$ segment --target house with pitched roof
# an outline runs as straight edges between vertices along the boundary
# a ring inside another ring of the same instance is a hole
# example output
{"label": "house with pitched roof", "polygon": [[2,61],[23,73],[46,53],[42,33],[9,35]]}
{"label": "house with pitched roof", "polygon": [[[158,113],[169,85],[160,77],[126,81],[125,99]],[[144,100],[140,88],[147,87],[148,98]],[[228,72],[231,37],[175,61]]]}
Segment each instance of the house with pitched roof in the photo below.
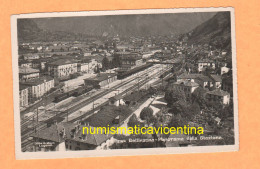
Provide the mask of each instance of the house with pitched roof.
{"label": "house with pitched roof", "polygon": [[[132,113],[132,111],[128,108],[126,106],[122,106],[118,107],[113,105],[109,105],[100,110],[98,113],[96,113],[85,120],[84,120],[80,126],[71,131],[70,136],[67,137],[65,143],[68,150],[84,150],[103,149],[107,149],[110,145],[114,144],[113,139],[114,134],[105,133],[105,131],[108,127],[119,127],[124,125],[128,122],[127,121]],[[87,127],[87,129],[84,129],[84,135],[83,132],[83,127]]]}
{"label": "house with pitched roof", "polygon": [[217,102],[222,104],[225,105],[229,104],[230,100],[230,94],[227,92],[220,89],[215,89],[215,90],[207,92],[206,95],[207,100],[212,103],[217,103]]}
{"label": "house with pitched roof", "polygon": [[211,74],[209,77],[213,80],[214,88],[221,88],[222,81],[222,77],[219,75]]}
{"label": "house with pitched roof", "polygon": [[187,98],[190,98],[192,93],[196,90],[195,89],[199,87],[199,84],[190,80],[184,80],[182,81],[178,81],[172,84],[174,88],[184,91],[185,95],[186,93]]}
{"label": "house with pitched roof", "polygon": [[123,99],[123,96],[120,94],[114,96],[109,98],[109,105],[116,105],[114,106],[124,105],[125,103]]}
{"label": "house with pitched roof", "polygon": [[65,151],[66,149],[65,144],[65,140],[69,137],[70,137],[71,130],[75,130],[76,126],[80,124],[68,123],[57,123],[59,124],[55,124],[42,130],[37,131],[37,132],[30,135],[33,139],[34,143],[34,147],[35,151]]}

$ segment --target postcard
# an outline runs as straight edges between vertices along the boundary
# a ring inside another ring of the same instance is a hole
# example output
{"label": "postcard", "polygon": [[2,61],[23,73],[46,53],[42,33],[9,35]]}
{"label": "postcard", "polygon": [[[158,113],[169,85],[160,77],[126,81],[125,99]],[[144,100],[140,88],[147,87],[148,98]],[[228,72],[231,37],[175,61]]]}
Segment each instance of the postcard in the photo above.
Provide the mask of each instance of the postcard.
{"label": "postcard", "polygon": [[236,61],[236,52],[234,8],[180,8],[173,9],[120,10],[110,11],[64,12],[45,13],[19,14],[11,16],[12,49],[15,137],[16,159],[71,158],[106,156],[152,155],[161,154],[196,153],[239,151],[237,78]]}

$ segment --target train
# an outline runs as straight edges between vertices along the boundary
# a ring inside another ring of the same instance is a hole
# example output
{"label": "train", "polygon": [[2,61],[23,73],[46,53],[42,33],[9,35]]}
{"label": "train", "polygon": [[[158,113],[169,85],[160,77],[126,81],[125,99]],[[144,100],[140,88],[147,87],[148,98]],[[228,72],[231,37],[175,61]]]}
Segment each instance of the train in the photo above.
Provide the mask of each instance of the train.
{"label": "train", "polygon": [[90,91],[95,88],[93,87],[95,86],[86,85],[82,85],[84,86],[79,86],[81,87],[77,88],[65,93],[62,93],[58,95],[55,97],[53,102],[56,103],[57,103],[68,98],[74,96],[72,97],[77,97]]}

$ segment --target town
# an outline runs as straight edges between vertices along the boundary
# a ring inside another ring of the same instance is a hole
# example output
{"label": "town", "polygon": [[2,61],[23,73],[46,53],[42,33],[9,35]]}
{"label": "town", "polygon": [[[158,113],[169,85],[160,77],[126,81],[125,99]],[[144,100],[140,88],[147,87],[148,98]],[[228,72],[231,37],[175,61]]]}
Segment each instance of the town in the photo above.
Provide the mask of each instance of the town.
{"label": "town", "polygon": [[[140,148],[222,145],[234,145],[233,82],[232,73],[232,57],[231,48],[227,49],[217,43],[198,43],[189,41],[189,34],[162,36],[139,36],[123,37],[119,35],[108,36],[104,32],[103,36],[83,38],[76,40],[19,42],[19,83],[21,130],[21,147],[23,152],[50,151],[98,150],[115,149]],[[181,127],[187,125],[191,127],[204,127],[204,137],[214,137],[222,139],[194,139],[202,137],[196,134],[127,134],[83,134],[82,128],[87,126],[94,127],[131,127],[138,126],[165,127]],[[128,140],[143,140],[154,140],[147,142],[134,142]]]}

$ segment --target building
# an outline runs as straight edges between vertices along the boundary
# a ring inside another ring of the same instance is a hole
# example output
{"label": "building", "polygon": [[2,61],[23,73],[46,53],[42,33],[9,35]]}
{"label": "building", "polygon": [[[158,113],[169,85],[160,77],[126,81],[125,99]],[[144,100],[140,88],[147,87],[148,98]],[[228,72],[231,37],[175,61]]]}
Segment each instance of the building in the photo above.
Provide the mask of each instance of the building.
{"label": "building", "polygon": [[184,92],[188,98],[190,98],[192,93],[196,90],[195,89],[199,87],[199,84],[195,82],[189,80],[186,80],[182,81],[178,81],[174,83],[173,82],[173,87],[179,90],[185,91]]}
{"label": "building", "polygon": [[137,56],[133,55],[129,54],[131,55],[126,55],[122,57],[121,58],[121,65],[120,70],[121,70],[125,71],[130,70],[136,67],[143,65],[144,63],[141,56]]}
{"label": "building", "polygon": [[77,63],[75,62],[73,62],[67,59],[61,59],[50,63],[48,63],[48,69],[49,75],[55,78],[61,78],[68,77],[68,76],[77,72]]}
{"label": "building", "polygon": [[[119,127],[123,125],[125,125],[126,121],[128,118],[132,113],[132,111],[128,108],[124,106],[120,107],[114,106],[115,105],[111,105],[105,107],[98,112],[88,118],[83,122],[81,123],[84,125],[78,125],[71,133],[69,137],[67,137],[66,142],[66,148],[69,150],[85,150],[102,149],[106,149],[111,145],[113,144],[113,133],[107,134],[109,133],[104,133],[104,128],[110,127]],[[89,130],[85,129],[83,134],[82,128],[87,126]],[[103,128],[102,130],[99,128]],[[90,132],[92,133],[94,134],[90,134]]]}
{"label": "building", "polygon": [[47,71],[47,66],[46,66],[48,62],[52,61],[52,58],[40,58],[42,59],[34,60],[32,62],[32,68],[39,69],[41,72],[46,71]]}
{"label": "building", "polygon": [[32,62],[27,60],[19,60],[19,66],[21,67],[32,68]]}
{"label": "building", "polygon": [[40,70],[31,68],[25,67],[19,67],[19,81],[26,81],[32,79],[39,78],[39,71]]}
{"label": "building", "polygon": [[230,68],[229,68],[225,66],[221,67],[221,75],[222,75],[229,72]]}
{"label": "building", "polygon": [[54,79],[50,77],[46,76],[35,79],[27,80],[27,81],[20,83],[24,86],[27,86],[29,89],[29,99],[34,98],[39,98],[45,94],[46,93],[50,91],[50,89],[54,87]]}
{"label": "building", "polygon": [[177,81],[182,81],[189,80],[189,81],[198,83],[202,88],[206,88],[211,89],[220,88],[222,83],[222,81],[221,76],[212,74],[207,76],[202,74],[188,74],[184,73],[177,77]]}
{"label": "building", "polygon": [[114,73],[100,73],[102,74],[98,74],[96,77],[85,79],[84,78],[85,85],[91,85],[99,88],[100,87],[104,87],[104,86],[109,84],[117,80],[117,76],[116,75],[118,74]]}
{"label": "building", "polygon": [[37,53],[27,53],[29,54],[24,54],[22,55],[24,60],[30,60],[39,59],[40,57],[41,56]]}
{"label": "building", "polygon": [[212,74],[211,76],[210,74],[210,77],[213,81],[215,90],[217,88],[221,88],[222,80],[221,76]]}
{"label": "building", "polygon": [[222,88],[221,86],[222,90],[226,91],[231,94],[232,97],[233,95],[233,84],[232,77],[225,77],[227,78],[223,78],[222,84]]}
{"label": "building", "polygon": [[102,68],[102,64],[100,60],[100,62],[95,59],[91,59],[88,63],[88,73],[94,73],[97,68],[97,67],[101,69]]}
{"label": "building", "polygon": [[29,89],[28,87],[21,84],[19,86],[19,96],[20,106],[21,108],[24,107],[28,106],[29,100],[28,102],[29,96]]}
{"label": "building", "polygon": [[120,93],[119,95],[116,95],[110,98],[109,99],[109,105],[116,105],[114,106],[124,105],[125,103],[123,99],[123,97]]}
{"label": "building", "polygon": [[216,65],[214,61],[207,59],[201,59],[203,60],[199,60],[198,63],[198,72],[206,71],[205,70],[206,68],[210,68],[215,69],[216,67]]}
{"label": "building", "polygon": [[[95,132],[102,133],[101,129],[98,129],[90,126],[82,125],[78,125],[78,126],[71,130],[70,135],[69,134],[65,141],[66,150],[90,150],[99,149],[107,149],[109,145],[111,145],[113,142],[112,136],[110,133],[109,135],[105,134],[97,134],[93,132]],[[83,134],[83,127],[89,127],[93,134],[89,133],[85,134]]]}
{"label": "building", "polygon": [[78,63],[77,67],[77,71],[80,72],[88,72],[89,70],[89,63]]}
{"label": "building", "polygon": [[84,53],[84,56],[91,56],[92,52],[93,51],[86,50],[82,52]]}
{"label": "building", "polygon": [[197,77],[195,80],[195,82],[199,84],[202,88],[208,88],[209,89],[214,87],[214,81],[210,78],[207,76],[202,76],[204,75]]}
{"label": "building", "polygon": [[177,81],[189,80],[194,82],[195,80],[196,79],[200,77],[204,77],[204,75],[200,74],[190,74],[184,73],[178,76],[177,77]]}
{"label": "building", "polygon": [[207,92],[206,95],[207,100],[212,103],[214,104],[215,103],[220,103],[225,105],[229,104],[230,100],[230,94],[227,92],[220,89],[215,89],[215,90]]}
{"label": "building", "polygon": [[71,130],[75,129],[75,128],[77,124],[71,123],[57,123],[53,125],[37,132],[32,134],[31,137],[33,138],[34,144],[34,151],[64,151],[66,150],[65,143],[65,139],[70,136]]}

